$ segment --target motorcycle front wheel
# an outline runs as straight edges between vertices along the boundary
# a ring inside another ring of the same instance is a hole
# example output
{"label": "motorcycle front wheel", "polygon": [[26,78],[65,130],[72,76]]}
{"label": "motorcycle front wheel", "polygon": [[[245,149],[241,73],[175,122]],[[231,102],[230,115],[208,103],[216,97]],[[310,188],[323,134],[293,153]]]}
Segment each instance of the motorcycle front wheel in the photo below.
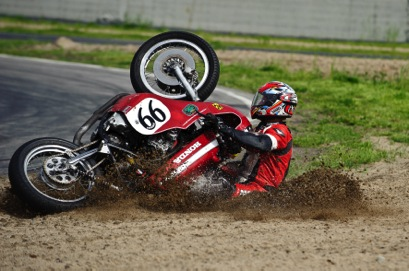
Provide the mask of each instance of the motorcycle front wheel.
{"label": "motorcycle front wheel", "polygon": [[78,146],[68,141],[56,138],[38,138],[30,141],[24,144],[15,152],[10,161],[9,166],[9,178],[12,189],[22,201],[37,211],[46,212],[57,212],[69,210],[83,205],[88,193],[94,185],[93,181],[92,162],[81,160],[75,163],[69,163],[69,159],[78,154],[74,151]]}
{"label": "motorcycle front wheel", "polygon": [[200,100],[204,101],[211,95],[217,84],[220,72],[219,61],[215,52],[211,46],[202,38],[192,33],[179,31],[170,31],[155,36],[146,41],[138,50],[135,54],[130,66],[130,78],[135,92],[140,93],[146,92],[151,93],[167,98],[181,100],[191,100],[190,95],[175,75],[173,68],[175,64],[180,68],[187,82],[195,89]]}

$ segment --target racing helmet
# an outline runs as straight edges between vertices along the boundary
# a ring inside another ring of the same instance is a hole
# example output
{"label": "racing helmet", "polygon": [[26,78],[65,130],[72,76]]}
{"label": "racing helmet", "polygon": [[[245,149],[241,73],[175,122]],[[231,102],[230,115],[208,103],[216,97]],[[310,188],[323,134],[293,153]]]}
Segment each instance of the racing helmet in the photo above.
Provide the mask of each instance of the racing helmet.
{"label": "racing helmet", "polygon": [[292,117],[295,108],[298,102],[297,96],[294,90],[288,85],[282,82],[276,81],[272,81],[265,84],[259,88],[256,94],[253,99],[251,107],[251,115],[252,119],[264,119],[273,117],[276,118],[287,118]]}

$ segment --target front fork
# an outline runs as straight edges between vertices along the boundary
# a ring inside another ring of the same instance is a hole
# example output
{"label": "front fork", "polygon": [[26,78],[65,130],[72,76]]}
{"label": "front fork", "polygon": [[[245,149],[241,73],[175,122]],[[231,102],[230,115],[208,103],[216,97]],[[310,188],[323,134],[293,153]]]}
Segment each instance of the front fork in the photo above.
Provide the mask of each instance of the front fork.
{"label": "front fork", "polygon": [[[127,153],[131,157],[135,157],[136,155],[130,151],[118,146],[109,143],[104,140],[101,140],[98,147],[93,148],[82,153],[74,156],[73,153],[98,143],[98,141],[95,141],[74,150],[70,151],[72,153],[68,155],[72,158],[67,160],[67,163],[71,169],[76,169],[76,164],[80,161],[89,158],[94,155],[98,154],[102,154],[104,156],[99,161],[85,172],[83,174],[94,179],[95,182],[95,176],[92,172],[103,163],[108,160],[111,164],[115,165],[116,160],[114,155],[111,150],[111,148],[119,149],[121,151]],[[116,190],[122,190],[122,188],[115,186],[111,184],[107,184],[112,188]],[[140,169],[135,169],[138,175],[142,175],[145,173]],[[116,165],[115,167],[120,178],[122,179],[122,177],[119,169]],[[129,159],[132,164],[133,159]]]}
{"label": "front fork", "polygon": [[179,64],[176,63],[172,65],[171,68],[182,86],[184,87],[189,94],[192,100],[195,101],[200,101],[200,99],[198,95],[197,90],[192,87],[189,83],[184,75],[182,70],[179,65]]}

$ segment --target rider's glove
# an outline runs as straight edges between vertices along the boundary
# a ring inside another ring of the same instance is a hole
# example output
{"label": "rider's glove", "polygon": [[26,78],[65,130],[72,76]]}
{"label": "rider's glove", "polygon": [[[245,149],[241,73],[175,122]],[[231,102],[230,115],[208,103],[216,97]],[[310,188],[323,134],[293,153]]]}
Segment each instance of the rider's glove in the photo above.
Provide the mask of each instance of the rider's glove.
{"label": "rider's glove", "polygon": [[210,113],[209,113],[205,115],[204,120],[206,124],[214,129],[214,130],[224,134],[230,135],[231,137],[232,133],[233,135],[234,129],[225,124],[222,119],[217,117],[214,115]]}
{"label": "rider's glove", "polygon": [[203,118],[204,124],[209,127],[215,129],[213,130],[218,130],[218,128],[219,118],[218,118],[214,115],[210,113],[209,113],[203,116]]}
{"label": "rider's glove", "polygon": [[234,134],[235,129],[231,127],[226,125],[223,121],[220,121],[218,124],[218,131],[223,134],[225,134],[231,136]]}

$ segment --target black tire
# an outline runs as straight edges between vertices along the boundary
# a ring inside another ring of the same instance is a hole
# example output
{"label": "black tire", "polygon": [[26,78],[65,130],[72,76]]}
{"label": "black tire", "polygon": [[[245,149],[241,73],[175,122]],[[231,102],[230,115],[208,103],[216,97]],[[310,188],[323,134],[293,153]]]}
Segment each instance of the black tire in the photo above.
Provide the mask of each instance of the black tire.
{"label": "black tire", "polygon": [[[66,211],[77,207],[82,206],[87,197],[87,193],[91,190],[93,183],[91,179],[82,175],[77,175],[72,171],[66,171],[60,170],[60,173],[52,173],[57,171],[48,171],[44,166],[45,161],[52,161],[49,157],[59,157],[56,159],[64,159],[70,157],[63,152],[77,148],[75,144],[65,140],[56,138],[39,138],[29,141],[18,148],[12,157],[9,164],[9,178],[12,189],[17,196],[31,208],[37,211],[48,213]],[[86,170],[91,168],[90,162],[81,161],[76,166],[81,169]],[[50,173],[56,174],[52,177]],[[57,168],[57,161],[54,167]]]}
{"label": "black tire", "polygon": [[191,83],[196,90],[201,101],[206,100],[214,90],[218,82],[220,70],[219,61],[215,52],[211,46],[202,38],[192,33],[179,31],[171,31],[160,34],[149,39],[137,50],[131,63],[130,72],[130,79],[136,93],[152,93],[167,98],[181,100],[191,100],[190,95],[182,88],[173,74],[166,73],[162,65],[169,59],[178,59],[183,65],[189,63],[193,64],[198,76],[198,80],[192,80],[193,84]]}

